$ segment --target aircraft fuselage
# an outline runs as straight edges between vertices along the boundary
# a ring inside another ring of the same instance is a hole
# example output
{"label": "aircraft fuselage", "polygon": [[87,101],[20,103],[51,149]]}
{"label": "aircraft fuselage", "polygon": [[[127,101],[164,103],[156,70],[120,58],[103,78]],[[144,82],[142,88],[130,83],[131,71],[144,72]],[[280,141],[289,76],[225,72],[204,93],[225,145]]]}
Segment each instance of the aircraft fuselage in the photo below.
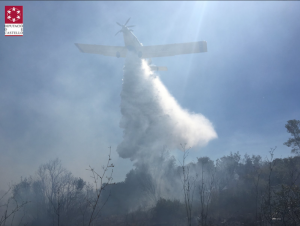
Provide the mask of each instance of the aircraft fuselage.
{"label": "aircraft fuselage", "polygon": [[140,47],[142,47],[142,45],[137,38],[127,27],[123,27],[122,31],[124,40],[125,47],[130,51],[137,52],[135,53],[139,54]]}

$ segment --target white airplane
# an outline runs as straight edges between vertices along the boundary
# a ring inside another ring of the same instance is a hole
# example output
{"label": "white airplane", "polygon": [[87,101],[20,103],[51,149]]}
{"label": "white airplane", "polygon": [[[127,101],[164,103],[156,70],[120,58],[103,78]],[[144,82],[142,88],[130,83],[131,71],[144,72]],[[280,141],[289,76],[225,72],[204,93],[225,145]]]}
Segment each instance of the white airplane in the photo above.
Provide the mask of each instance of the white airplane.
{"label": "white airplane", "polygon": [[[81,52],[87,53],[98,54],[106,56],[110,56],[120,58],[120,57],[124,58],[127,56],[127,52],[130,51],[134,52],[139,58],[146,59],[158,57],[164,57],[178,55],[196,53],[207,52],[207,42],[205,41],[194,42],[174,44],[161,45],[147,46],[143,46],[132,32],[131,27],[134,27],[134,25],[130,26],[126,26],[130,19],[130,17],[123,26],[117,22],[118,25],[123,28],[114,35],[116,35],[122,31],[124,39],[125,46],[111,46],[97,45],[81,44],[75,43]],[[168,69],[165,67],[161,67],[153,65],[150,65],[151,70],[165,71]],[[151,59],[148,61],[151,62]]]}

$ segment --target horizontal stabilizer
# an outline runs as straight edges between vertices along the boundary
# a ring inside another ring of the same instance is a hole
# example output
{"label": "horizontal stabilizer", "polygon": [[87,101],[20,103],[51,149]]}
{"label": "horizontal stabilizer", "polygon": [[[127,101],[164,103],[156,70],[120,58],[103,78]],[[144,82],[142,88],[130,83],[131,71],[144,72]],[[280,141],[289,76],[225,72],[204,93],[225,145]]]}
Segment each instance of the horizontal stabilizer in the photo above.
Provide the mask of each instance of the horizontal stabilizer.
{"label": "horizontal stabilizer", "polygon": [[167,71],[167,67],[162,66],[158,66],[152,65],[150,67],[151,71]]}

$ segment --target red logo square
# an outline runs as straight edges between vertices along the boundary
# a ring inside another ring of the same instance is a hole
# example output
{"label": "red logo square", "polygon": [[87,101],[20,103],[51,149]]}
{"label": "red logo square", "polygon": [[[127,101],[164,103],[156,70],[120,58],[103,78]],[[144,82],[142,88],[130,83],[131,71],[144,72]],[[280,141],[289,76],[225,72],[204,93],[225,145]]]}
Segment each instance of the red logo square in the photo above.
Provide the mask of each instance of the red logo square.
{"label": "red logo square", "polygon": [[5,24],[23,24],[23,6],[5,6]]}

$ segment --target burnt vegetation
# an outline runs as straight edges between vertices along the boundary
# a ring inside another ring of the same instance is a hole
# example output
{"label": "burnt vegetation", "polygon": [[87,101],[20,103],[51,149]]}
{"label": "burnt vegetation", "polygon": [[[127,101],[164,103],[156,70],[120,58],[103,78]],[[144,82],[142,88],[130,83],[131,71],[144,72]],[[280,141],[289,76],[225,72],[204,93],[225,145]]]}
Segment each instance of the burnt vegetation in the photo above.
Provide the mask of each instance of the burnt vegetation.
{"label": "burnt vegetation", "polygon": [[[257,155],[247,155],[242,156],[238,153],[232,153],[215,161],[207,157],[198,157],[195,162],[185,163],[188,152],[184,147],[184,159],[178,165],[175,159],[164,156],[149,164],[136,164],[136,167],[127,174],[125,181],[113,184],[113,165],[109,154],[107,163],[100,173],[89,167],[94,182],[90,184],[81,179],[74,176],[64,168],[58,159],[49,162],[40,166],[35,176],[22,179],[18,184],[13,185],[8,193],[9,198],[2,197],[0,201],[0,225],[93,225],[156,226],[173,225],[177,226],[192,225],[204,226],[225,225],[261,225],[300,225],[300,182],[299,129],[300,121],[290,120],[285,127],[292,136],[285,144],[292,148],[292,152],[295,156],[287,158],[275,158],[276,148],[270,150],[267,158]],[[153,168],[160,169],[155,172]]]}

